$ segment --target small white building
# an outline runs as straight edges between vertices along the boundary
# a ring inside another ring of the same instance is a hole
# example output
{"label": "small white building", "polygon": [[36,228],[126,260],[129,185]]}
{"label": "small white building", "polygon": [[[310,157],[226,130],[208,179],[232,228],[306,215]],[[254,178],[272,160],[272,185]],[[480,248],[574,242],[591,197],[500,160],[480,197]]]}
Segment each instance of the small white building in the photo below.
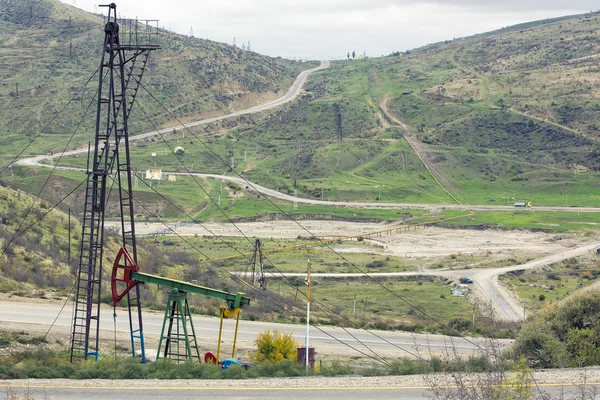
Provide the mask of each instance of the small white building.
{"label": "small white building", "polygon": [[162,180],[162,170],[160,169],[147,169],[145,173],[145,179],[150,180]]}

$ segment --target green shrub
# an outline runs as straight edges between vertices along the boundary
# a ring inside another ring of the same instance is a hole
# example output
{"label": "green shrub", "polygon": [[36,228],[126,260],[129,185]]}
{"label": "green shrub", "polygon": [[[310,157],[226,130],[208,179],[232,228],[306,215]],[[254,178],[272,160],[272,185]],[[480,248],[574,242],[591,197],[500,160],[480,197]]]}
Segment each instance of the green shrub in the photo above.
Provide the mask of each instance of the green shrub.
{"label": "green shrub", "polygon": [[177,374],[178,372],[179,379],[219,379],[222,377],[220,368],[216,365],[211,363],[199,363],[195,361],[188,361],[184,363],[176,366]]}
{"label": "green shrub", "polygon": [[258,335],[254,342],[258,348],[254,358],[258,362],[280,362],[287,359],[296,360],[297,356],[297,348],[299,347],[299,343],[294,339],[291,333],[287,333],[277,330],[271,331],[267,330],[258,334]]}
{"label": "green shrub", "polygon": [[350,375],[354,373],[354,371],[350,365],[346,363],[342,363],[338,361],[334,361],[330,363],[323,364],[319,372],[319,375],[328,376]]}
{"label": "green shrub", "polygon": [[525,356],[533,366],[542,368],[553,367],[559,368],[595,365],[600,364],[600,355],[596,349],[600,346],[600,290],[585,290],[557,303],[548,304],[533,320],[526,324],[518,334],[511,353],[515,357]]}
{"label": "green shrub", "polygon": [[305,367],[299,364],[293,360],[285,360],[278,363],[261,363],[256,365],[248,371],[251,371],[258,376],[265,377],[285,377],[302,376],[306,374]]}
{"label": "green shrub", "polygon": [[222,372],[222,378],[225,379],[246,379],[247,377],[247,372],[242,366],[238,365],[232,365],[227,369],[223,371]]}
{"label": "green shrub", "polygon": [[429,372],[432,370],[429,364],[422,362],[409,359],[406,358],[399,361],[393,361],[388,368],[388,375],[408,375],[421,374]]}
{"label": "green shrub", "polygon": [[145,379],[148,373],[148,369],[146,365],[142,364],[139,360],[132,358],[128,358],[118,363],[118,366],[116,371],[117,375],[125,379]]}

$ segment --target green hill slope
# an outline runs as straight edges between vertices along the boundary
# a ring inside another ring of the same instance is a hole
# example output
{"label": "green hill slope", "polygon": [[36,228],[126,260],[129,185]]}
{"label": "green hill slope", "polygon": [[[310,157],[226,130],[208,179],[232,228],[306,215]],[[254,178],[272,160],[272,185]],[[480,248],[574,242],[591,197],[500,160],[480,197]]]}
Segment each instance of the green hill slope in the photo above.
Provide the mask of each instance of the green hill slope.
{"label": "green hill slope", "polygon": [[[74,95],[75,99],[48,127],[42,140],[35,141],[28,154],[61,150],[93,99],[97,85],[97,77],[93,78],[83,92],[76,94],[98,67],[103,38],[102,31],[103,19],[55,0],[0,0],[0,70],[0,100],[4,104],[0,111],[0,146],[4,148],[3,155],[9,156],[22,149],[27,142],[52,120]],[[203,115],[215,115],[250,106],[281,95],[300,71],[311,65],[265,56],[213,41],[197,39],[163,31],[160,35],[161,50],[153,52],[142,84],[176,116],[185,120],[196,119]],[[173,118],[141,88],[130,123],[130,133],[138,133],[152,129],[152,124],[146,119],[145,114],[151,116],[153,125],[164,126]],[[78,131],[75,143],[85,143],[92,138],[95,106],[92,106]]]}
{"label": "green hill slope", "polygon": [[[261,114],[246,115],[210,128],[194,128],[204,143],[186,132],[169,135],[169,146],[158,138],[137,143],[132,148],[132,164],[138,172],[155,166],[167,171],[184,171],[191,166],[195,172],[230,173],[231,164],[252,181],[291,194],[319,199],[425,203],[455,202],[444,189],[456,192],[456,198],[470,204],[509,205],[516,201],[532,201],[534,205],[597,205],[600,200],[597,175],[600,168],[599,134],[596,109],[600,110],[600,75],[596,65],[600,40],[600,19],[596,13],[528,23],[466,38],[430,45],[404,53],[375,59],[359,59],[334,62],[331,68],[311,75],[303,96],[294,102]],[[263,57],[228,46],[166,34],[163,47],[148,72],[147,85],[184,120],[247,104],[284,86],[299,69],[307,65]],[[221,215],[208,210],[211,203],[198,185],[214,196],[223,190],[219,183],[182,177],[175,183],[163,183],[164,194],[191,215],[205,219]],[[228,214],[236,216],[279,211],[261,198],[235,190],[224,202]],[[133,133],[151,128],[139,109],[146,111],[158,125],[170,118],[141,92]],[[5,129],[33,124],[24,116],[40,114],[33,107],[20,109],[14,96],[9,98]],[[174,219],[188,219],[140,184],[139,195],[159,214]],[[36,191],[48,171],[15,169],[14,184]],[[44,136],[57,140],[42,142],[31,147],[31,153],[64,147],[67,132]],[[30,136],[2,135],[7,149],[18,149]],[[57,171],[64,188],[80,181],[80,174]],[[99,44],[89,45],[89,70],[95,67]],[[66,62],[81,83],[85,66]],[[178,160],[169,147],[184,146],[185,154]],[[63,164],[84,166],[84,158],[62,160]],[[78,140],[89,141],[93,136],[89,128],[82,130]],[[276,64],[277,75],[259,72]],[[41,97],[36,107],[47,105],[49,98]],[[89,31],[97,35],[98,26],[89,22]],[[76,11],[61,4],[60,10]],[[84,57],[74,57],[75,62],[83,62]],[[83,97],[91,98],[92,88]],[[79,114],[70,114],[73,123]]]}
{"label": "green hill slope", "polygon": [[[385,200],[435,202],[448,200],[417,158],[411,145],[390,144],[390,140],[409,138],[427,165],[445,185],[458,193],[466,202],[474,204],[506,204],[507,200],[520,199],[551,205],[593,205],[600,200],[597,182],[600,165],[600,72],[597,67],[600,41],[600,15],[588,14],[534,22],[471,37],[436,44],[382,58],[340,61],[312,78],[306,96],[298,103],[279,112],[256,129],[240,132],[240,138],[269,139],[277,147],[264,169],[279,170],[303,180],[299,187],[308,187],[308,195],[325,182],[342,190],[352,191],[355,198],[373,197],[372,187],[385,185],[381,195]],[[343,184],[349,174],[368,182],[370,189],[360,190],[355,184]],[[433,184],[424,191],[405,179],[411,174]],[[333,160],[341,136],[345,143],[343,165]],[[257,165],[245,173],[264,180],[263,168]],[[403,161],[412,157],[417,160],[412,169],[403,169]],[[397,196],[400,190],[412,193],[407,196]],[[382,107],[386,107],[393,118],[387,117]],[[364,151],[365,145],[374,151]]]}

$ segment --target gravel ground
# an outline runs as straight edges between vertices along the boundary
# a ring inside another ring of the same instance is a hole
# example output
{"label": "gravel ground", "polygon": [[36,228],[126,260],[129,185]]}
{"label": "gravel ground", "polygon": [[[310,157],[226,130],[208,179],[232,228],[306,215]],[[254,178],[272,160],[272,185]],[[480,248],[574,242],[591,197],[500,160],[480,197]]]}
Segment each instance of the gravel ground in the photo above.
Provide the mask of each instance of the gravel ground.
{"label": "gravel ground", "polygon": [[[338,387],[342,388],[357,387],[429,387],[432,381],[439,385],[452,385],[456,382],[450,375],[436,374],[425,375],[366,377],[353,376],[321,377],[273,378],[265,378],[241,380],[236,380],[235,385],[239,388],[331,388]],[[180,387],[215,388],[230,387],[230,381],[216,380],[169,380],[167,385],[162,380],[80,380],[58,379],[53,380],[43,379],[27,379],[25,380],[0,380],[0,387],[8,387],[12,385],[36,387],[52,386],[102,387],[120,385],[132,388],[139,387]],[[577,383],[587,382],[588,384],[600,382],[600,366],[586,369],[575,369],[543,370],[535,372],[535,379],[538,384],[563,384],[567,386]],[[473,382],[478,380],[482,376],[475,374],[468,377]]]}

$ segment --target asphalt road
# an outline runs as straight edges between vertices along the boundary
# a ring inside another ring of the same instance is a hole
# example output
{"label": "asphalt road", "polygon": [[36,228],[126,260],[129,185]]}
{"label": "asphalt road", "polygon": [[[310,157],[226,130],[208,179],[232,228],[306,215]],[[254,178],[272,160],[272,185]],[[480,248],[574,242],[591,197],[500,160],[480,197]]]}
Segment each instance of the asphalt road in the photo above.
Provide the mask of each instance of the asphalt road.
{"label": "asphalt road", "polygon": [[[358,387],[311,387],[309,382],[307,386],[283,387],[236,387],[236,381],[229,381],[208,387],[198,387],[188,381],[160,381],[135,381],[135,386],[121,383],[115,384],[105,383],[99,384],[92,381],[82,381],[88,384],[83,385],[81,381],[69,381],[57,383],[40,384],[32,380],[25,383],[16,381],[8,383],[12,392],[20,395],[26,393],[32,398],[52,400],[58,399],[65,400],[107,400],[128,399],[132,400],[163,399],[167,398],[177,400],[191,399],[216,400],[230,399],[234,400],[275,399],[298,400],[312,399],[335,400],[398,400],[420,400],[434,398],[428,386],[394,386],[374,387],[370,386]],[[541,384],[532,390],[536,395],[540,393],[565,400],[572,399],[594,399],[593,393],[600,388],[597,383],[588,383],[584,386],[580,384]],[[583,397],[581,388],[588,391],[588,396]],[[453,398],[460,398],[457,393]]]}
{"label": "asphalt road", "polygon": [[[128,137],[130,142],[172,132],[174,129],[178,130],[207,124],[239,116],[268,110],[294,100],[299,94],[310,73],[330,67],[330,61],[322,61],[319,66],[308,70],[302,71],[296,78],[284,96],[280,98],[267,103],[228,114],[192,122],[186,124],[149,132]],[[41,163],[42,161],[49,160],[63,156],[70,156],[88,152],[88,147],[83,147],[62,153],[39,155],[22,159],[16,164],[43,167],[53,167]],[[58,169],[69,170],[79,170],[76,168],[59,167]]]}
{"label": "asphalt road", "polygon": [[[522,264],[496,268],[472,269],[445,269],[409,272],[368,273],[373,278],[383,277],[427,275],[448,277],[456,281],[461,277],[469,277],[474,281],[470,287],[477,292],[478,298],[490,302],[496,315],[500,319],[510,321],[519,321],[525,318],[525,310],[515,299],[513,295],[509,294],[498,282],[498,276],[513,271],[530,269],[545,266],[594,251],[600,247],[600,242],[586,244],[576,248],[562,251]],[[338,277],[350,278],[366,276],[362,273],[311,273],[312,278],[325,277],[333,278]],[[266,272],[273,277],[284,275],[290,277],[304,277],[305,273],[276,273]]]}
{"label": "asphalt road", "polygon": [[[423,354],[435,353],[443,355],[448,347],[454,347],[459,354],[477,354],[480,347],[486,346],[484,340],[477,338],[452,338],[440,335],[415,335],[406,332],[370,331],[324,326],[312,326],[310,334],[310,346],[315,347],[318,354],[320,348],[327,347],[329,351],[339,349],[339,353],[358,356],[388,357],[410,356],[416,354],[415,346],[419,346]],[[0,322],[10,322],[14,323],[50,325],[58,315],[56,326],[71,327],[71,303],[59,314],[60,304],[21,303],[0,301]],[[258,334],[268,329],[277,329],[292,333],[299,343],[304,343],[306,326],[250,321],[240,321],[238,341],[252,343]],[[201,345],[207,342],[216,342],[219,328],[219,319],[204,316],[192,315],[200,346],[203,352],[215,350]],[[144,310],[143,318],[145,334],[159,336],[164,314]],[[111,307],[102,308],[100,329],[111,335],[114,330]],[[124,309],[117,312],[117,331],[129,332],[127,313]],[[231,341],[235,322],[226,320],[224,324],[224,339]],[[501,340],[501,345],[506,346],[512,342],[509,340]]]}

